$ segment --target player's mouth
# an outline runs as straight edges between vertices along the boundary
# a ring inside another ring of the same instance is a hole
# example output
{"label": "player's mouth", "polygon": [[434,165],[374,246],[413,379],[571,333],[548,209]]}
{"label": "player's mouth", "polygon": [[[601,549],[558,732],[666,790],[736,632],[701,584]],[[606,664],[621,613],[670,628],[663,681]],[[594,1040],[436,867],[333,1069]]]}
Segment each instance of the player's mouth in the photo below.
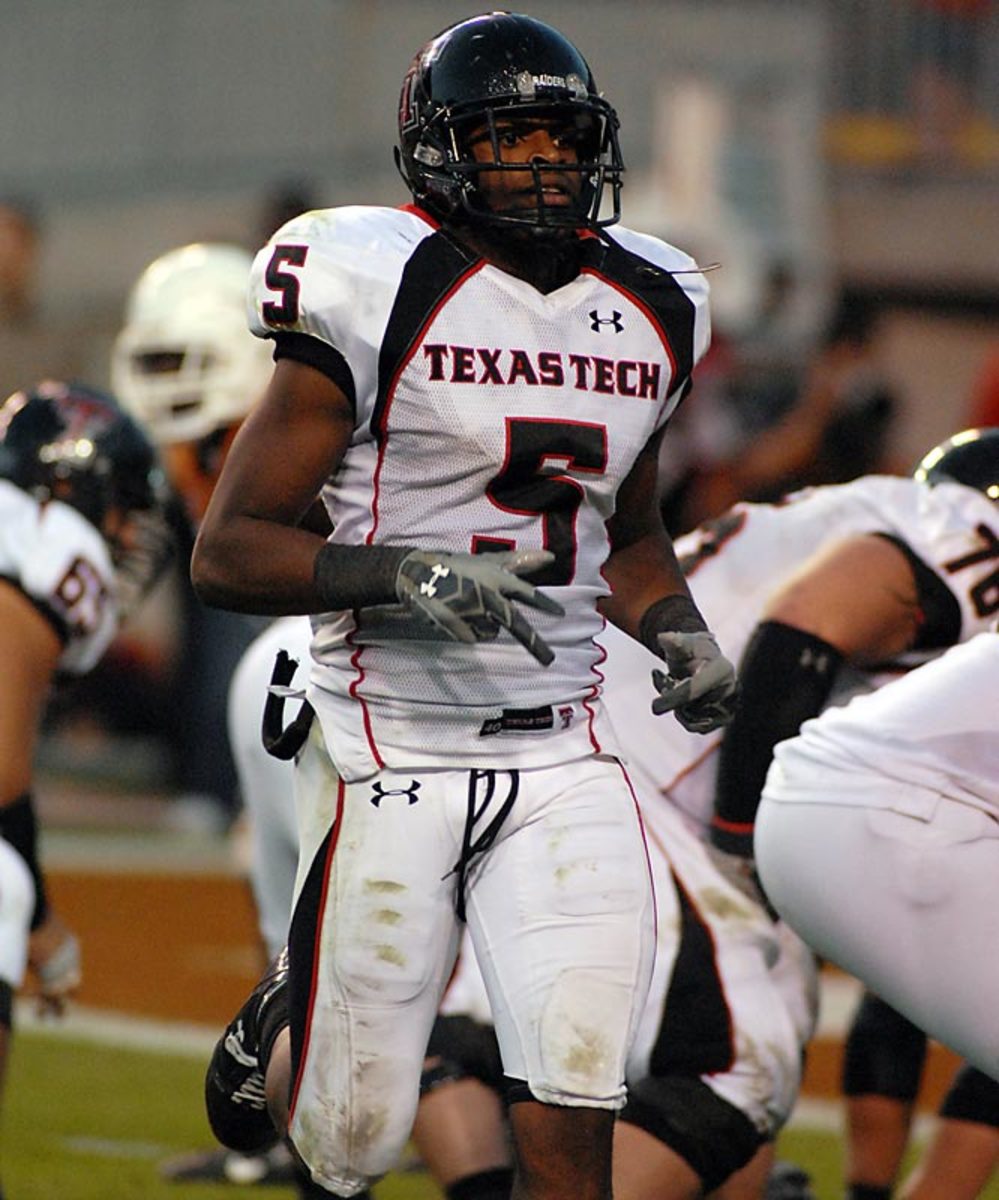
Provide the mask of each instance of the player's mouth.
{"label": "player's mouth", "polygon": [[547,207],[569,207],[575,200],[574,194],[561,182],[542,183],[540,188],[533,184],[520,189],[515,194],[519,202],[529,206],[533,205],[539,201]]}
{"label": "player's mouth", "polygon": [[540,189],[543,202],[548,206],[556,207],[569,206],[572,202],[572,197],[566,189],[560,186],[544,186]]}

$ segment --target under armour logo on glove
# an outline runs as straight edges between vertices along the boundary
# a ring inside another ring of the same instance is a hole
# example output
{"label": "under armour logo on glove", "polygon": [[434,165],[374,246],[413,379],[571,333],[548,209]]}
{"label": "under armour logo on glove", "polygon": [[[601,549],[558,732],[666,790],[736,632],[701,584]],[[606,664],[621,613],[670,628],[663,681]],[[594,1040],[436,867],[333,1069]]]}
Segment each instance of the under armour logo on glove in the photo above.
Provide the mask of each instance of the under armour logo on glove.
{"label": "under armour logo on glove", "polygon": [[564,616],[563,607],[518,576],[532,574],[555,560],[549,551],[519,550],[488,553],[477,555],[415,550],[407,554],[398,567],[396,589],[399,600],[412,612],[424,618],[454,641],[470,644],[494,639],[503,627],[545,667],[555,659],[553,651],[515,607],[513,601],[555,616]]}
{"label": "under armour logo on glove", "polygon": [[378,808],[382,799],[389,797],[402,796],[406,797],[410,806],[416,803],[419,798],[416,794],[421,786],[420,781],[413,779],[408,788],[386,789],[377,781],[372,784],[372,794],[369,800],[373,806]]}
{"label": "under armour logo on glove", "polygon": [[450,570],[439,563],[432,568],[430,580],[421,583],[419,589],[421,594],[427,596],[432,597],[437,595],[437,589],[436,585],[439,580],[450,576]]}
{"label": "under armour logo on glove", "polygon": [[612,310],[612,315],[608,317],[602,317],[597,310],[593,310],[588,313],[591,321],[591,329],[595,332],[601,332],[603,326],[611,326],[616,334],[623,332],[624,327],[621,321],[622,313],[616,310]]}

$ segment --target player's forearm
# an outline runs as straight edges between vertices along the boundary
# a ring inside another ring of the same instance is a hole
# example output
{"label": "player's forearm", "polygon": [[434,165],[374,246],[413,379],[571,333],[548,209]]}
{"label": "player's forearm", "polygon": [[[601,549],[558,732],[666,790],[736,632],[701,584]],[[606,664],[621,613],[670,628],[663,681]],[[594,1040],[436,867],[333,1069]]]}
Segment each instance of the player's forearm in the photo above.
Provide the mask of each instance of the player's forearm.
{"label": "player's forearm", "polygon": [[612,595],[600,603],[601,614],[636,639],[642,640],[642,623],[651,609],[667,597],[682,598],[696,609],[666,533],[650,533],[631,544],[612,553],[604,567],[604,575],[612,589]]}
{"label": "player's forearm", "polygon": [[322,537],[303,529],[284,526],[248,516],[232,517],[223,524],[205,524],[198,535],[191,561],[191,580],[198,595],[208,606],[264,615],[302,614],[323,611],[314,580],[314,566],[317,555],[326,542]]}

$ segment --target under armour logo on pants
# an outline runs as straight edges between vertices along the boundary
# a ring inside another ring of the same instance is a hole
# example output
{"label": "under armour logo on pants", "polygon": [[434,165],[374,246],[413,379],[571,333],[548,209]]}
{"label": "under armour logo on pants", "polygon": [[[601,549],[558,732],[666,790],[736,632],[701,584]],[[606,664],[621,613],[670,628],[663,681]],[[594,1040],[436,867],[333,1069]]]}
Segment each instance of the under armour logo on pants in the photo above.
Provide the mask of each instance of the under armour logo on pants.
{"label": "under armour logo on pants", "polygon": [[373,790],[370,801],[374,807],[378,808],[382,799],[387,797],[400,796],[407,797],[409,805],[417,804],[418,798],[417,793],[421,786],[420,782],[414,779],[408,788],[384,789],[381,783],[376,781],[372,785]]}

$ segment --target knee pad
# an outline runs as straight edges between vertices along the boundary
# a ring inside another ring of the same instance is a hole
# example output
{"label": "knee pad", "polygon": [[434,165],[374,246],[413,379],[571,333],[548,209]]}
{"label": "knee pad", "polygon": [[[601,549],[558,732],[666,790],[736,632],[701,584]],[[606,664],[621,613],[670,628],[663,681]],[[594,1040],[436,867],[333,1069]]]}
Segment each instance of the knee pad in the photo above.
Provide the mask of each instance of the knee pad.
{"label": "knee pad", "polygon": [[678,1154],[701,1179],[706,1193],[712,1191],[750,1160],[766,1139],[740,1110],[714,1093],[703,1081],[695,1077],[671,1076],[667,1077],[647,1077],[629,1089],[628,1101],[619,1118],[643,1129]]}
{"label": "knee pad", "polygon": [[438,1015],[434,1023],[428,1044],[425,1064],[421,1079],[420,1090],[423,1095],[444,1083],[473,1077],[493,1089],[500,1090],[503,1084],[503,1071],[497,1039],[492,1026],[479,1023],[465,1015]]}
{"label": "knee pad", "polygon": [[999,1129],[999,1082],[966,1064],[958,1072],[940,1108],[940,1116],[949,1119],[967,1121]]}
{"label": "knee pad", "polygon": [[926,1034],[879,998],[870,993],[865,993],[855,1016],[845,1044],[842,1078],[842,1089],[845,1096],[877,1095],[912,1103],[918,1092],[927,1050]]}

